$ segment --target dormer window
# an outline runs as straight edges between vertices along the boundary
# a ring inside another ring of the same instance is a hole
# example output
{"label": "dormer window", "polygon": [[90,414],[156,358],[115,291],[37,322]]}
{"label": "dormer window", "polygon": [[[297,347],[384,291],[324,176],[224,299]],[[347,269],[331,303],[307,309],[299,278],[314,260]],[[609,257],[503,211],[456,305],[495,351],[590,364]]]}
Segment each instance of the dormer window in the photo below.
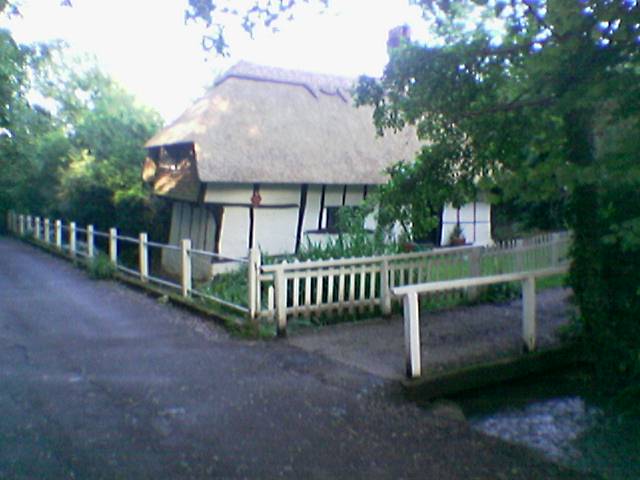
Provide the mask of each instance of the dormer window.
{"label": "dormer window", "polygon": [[177,144],[160,147],[158,153],[158,166],[160,170],[172,172],[177,172],[188,169],[190,164],[194,157],[194,153],[193,144],[189,143],[187,144]]}

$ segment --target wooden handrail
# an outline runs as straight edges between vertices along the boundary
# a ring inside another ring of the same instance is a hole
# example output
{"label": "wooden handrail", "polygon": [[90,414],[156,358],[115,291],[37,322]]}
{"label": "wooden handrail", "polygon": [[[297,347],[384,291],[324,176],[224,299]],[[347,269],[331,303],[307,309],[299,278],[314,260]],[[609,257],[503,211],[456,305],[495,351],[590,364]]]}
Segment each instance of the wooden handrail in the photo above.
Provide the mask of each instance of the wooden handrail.
{"label": "wooden handrail", "polygon": [[459,289],[487,285],[520,281],[530,277],[538,278],[566,273],[568,269],[568,265],[563,266],[529,271],[502,274],[441,281],[395,287],[391,289],[394,295],[401,296],[414,292],[419,294],[440,291]]}
{"label": "wooden handrail", "polygon": [[408,378],[417,378],[421,376],[420,314],[419,309],[418,294],[488,285],[518,281],[522,282],[523,305],[522,310],[522,338],[526,349],[530,351],[535,350],[536,334],[535,301],[535,280],[538,278],[566,273],[569,265],[521,272],[426,283],[396,287],[391,290],[395,295],[403,297],[403,308],[406,362],[406,374]]}

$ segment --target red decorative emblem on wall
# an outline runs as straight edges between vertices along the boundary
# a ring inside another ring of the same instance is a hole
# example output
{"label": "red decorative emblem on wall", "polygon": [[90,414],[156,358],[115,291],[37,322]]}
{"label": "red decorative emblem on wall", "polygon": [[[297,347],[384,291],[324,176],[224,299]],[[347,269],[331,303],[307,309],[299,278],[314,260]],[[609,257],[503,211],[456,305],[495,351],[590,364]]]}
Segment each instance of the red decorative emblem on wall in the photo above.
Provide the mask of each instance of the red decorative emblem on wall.
{"label": "red decorative emblem on wall", "polygon": [[251,198],[251,202],[252,206],[256,207],[256,206],[260,205],[262,199],[258,191],[256,190],[255,189]]}

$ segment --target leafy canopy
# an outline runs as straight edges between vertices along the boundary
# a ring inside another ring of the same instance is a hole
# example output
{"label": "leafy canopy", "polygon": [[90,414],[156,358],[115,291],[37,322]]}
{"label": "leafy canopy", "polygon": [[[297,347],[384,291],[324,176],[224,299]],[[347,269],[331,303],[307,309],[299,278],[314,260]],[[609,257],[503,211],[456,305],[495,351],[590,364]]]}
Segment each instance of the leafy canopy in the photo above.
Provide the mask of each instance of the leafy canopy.
{"label": "leafy canopy", "polygon": [[375,106],[374,120],[380,131],[414,125],[420,137],[428,143],[413,164],[396,166],[386,193],[390,204],[409,210],[416,219],[420,205],[434,203],[446,196],[456,202],[488,189],[521,202],[542,205],[563,205],[564,221],[574,232],[573,262],[570,280],[581,312],[580,323],[587,346],[607,380],[622,384],[640,382],[640,223],[640,173],[637,160],[640,147],[640,9],[637,0],[565,0],[459,1],[454,4],[444,1],[417,1],[441,37],[431,46],[407,43],[392,51],[382,79],[361,78],[358,88],[358,102]]}

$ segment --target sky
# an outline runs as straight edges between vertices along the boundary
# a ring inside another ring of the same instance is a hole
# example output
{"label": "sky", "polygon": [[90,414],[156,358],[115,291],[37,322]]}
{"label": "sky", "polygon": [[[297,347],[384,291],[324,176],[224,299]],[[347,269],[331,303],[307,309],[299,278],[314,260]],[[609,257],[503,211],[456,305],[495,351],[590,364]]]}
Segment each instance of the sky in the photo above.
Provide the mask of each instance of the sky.
{"label": "sky", "polygon": [[241,59],[267,65],[352,76],[363,74],[379,76],[387,61],[386,45],[387,33],[391,28],[405,23],[410,25],[414,39],[426,34],[426,27],[421,19],[418,7],[408,6],[408,0],[331,0],[330,8],[322,12],[316,7],[304,7],[297,11],[294,21],[282,23],[277,34],[261,29],[253,40],[236,25],[229,25],[227,32],[232,56],[222,59],[203,49],[201,42],[205,27],[194,23],[185,25],[184,16],[187,0],[72,0],[73,7],[62,7],[59,0],[21,0],[21,18],[4,19],[0,25],[10,29],[15,39],[21,43],[61,39],[67,42],[74,52],[94,54],[103,70],[118,81],[142,103],[156,109],[168,123],[173,120],[209,87],[217,75]]}

